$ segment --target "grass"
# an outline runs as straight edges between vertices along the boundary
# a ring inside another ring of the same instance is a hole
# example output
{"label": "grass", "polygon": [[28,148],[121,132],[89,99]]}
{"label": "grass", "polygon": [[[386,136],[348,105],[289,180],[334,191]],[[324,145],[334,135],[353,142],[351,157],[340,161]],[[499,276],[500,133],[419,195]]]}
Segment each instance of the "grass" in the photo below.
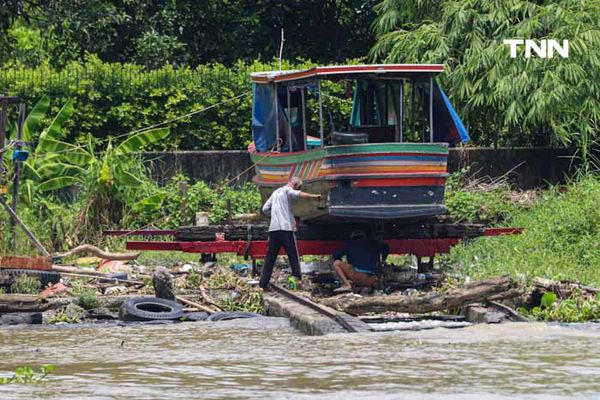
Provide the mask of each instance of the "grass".
{"label": "grass", "polygon": [[35,276],[29,276],[25,274],[21,274],[15,278],[14,282],[11,287],[11,293],[32,294],[38,294],[41,289],[41,284],[39,278]]}
{"label": "grass", "polygon": [[450,259],[462,276],[477,279],[503,274],[507,274],[526,282],[535,277],[542,277],[554,280],[569,280],[600,287],[600,189],[600,177],[591,175],[581,177],[564,188],[554,187],[542,193],[529,208],[514,207],[505,215],[502,225],[522,227],[526,230],[520,235],[478,238],[469,243],[457,246],[451,251]]}

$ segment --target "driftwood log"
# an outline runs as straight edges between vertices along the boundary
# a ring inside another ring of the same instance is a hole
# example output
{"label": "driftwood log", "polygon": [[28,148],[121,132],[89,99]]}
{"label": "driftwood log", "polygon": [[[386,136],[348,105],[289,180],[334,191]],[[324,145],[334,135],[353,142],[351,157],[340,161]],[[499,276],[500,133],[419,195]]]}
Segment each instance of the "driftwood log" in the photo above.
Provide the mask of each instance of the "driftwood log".
{"label": "driftwood log", "polygon": [[459,288],[453,288],[444,293],[432,293],[424,295],[414,296],[388,295],[365,297],[360,297],[353,295],[342,295],[322,300],[321,303],[338,310],[354,315],[360,315],[368,313],[381,313],[389,311],[411,313],[425,313],[444,310],[456,309],[469,304],[493,299],[498,300],[517,296],[522,293],[517,287],[516,283],[506,276],[502,276],[471,283]]}
{"label": "driftwood log", "polygon": [[108,260],[131,260],[135,259],[139,256],[140,252],[132,253],[113,253],[104,251],[92,245],[85,244],[76,247],[73,249],[64,253],[59,253],[55,256],[63,258],[82,253],[89,253],[94,255],[97,257]]}
{"label": "driftwood log", "polygon": [[543,278],[538,277],[538,278],[533,279],[532,283],[535,288],[539,289],[543,292],[547,291],[556,293],[560,298],[566,298],[570,296],[575,291],[579,291],[592,296],[600,293],[600,289],[593,287],[584,285],[574,282],[565,282],[555,281]]}
{"label": "driftwood log", "polygon": [[25,312],[37,312],[46,310],[50,307],[50,303],[47,300],[36,295],[20,294],[0,294],[0,313]]}

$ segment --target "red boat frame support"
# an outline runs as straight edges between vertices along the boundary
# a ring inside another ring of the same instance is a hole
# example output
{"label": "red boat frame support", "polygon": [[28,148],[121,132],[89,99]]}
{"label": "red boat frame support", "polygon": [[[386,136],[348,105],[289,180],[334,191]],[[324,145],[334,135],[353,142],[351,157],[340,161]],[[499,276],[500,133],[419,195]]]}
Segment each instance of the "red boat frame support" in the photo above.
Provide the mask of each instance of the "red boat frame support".
{"label": "red boat frame support", "polygon": [[[237,241],[217,240],[215,241],[194,241],[190,242],[176,241],[128,241],[126,247],[129,250],[158,251],[180,251],[188,253],[210,254],[223,253],[236,253],[240,255],[247,255],[254,259],[261,259],[265,257],[267,252],[268,242],[264,240],[250,241]],[[435,257],[436,255],[449,253],[450,249],[460,242],[460,238],[436,238],[434,239],[400,239],[384,240],[390,247],[390,254],[413,254],[419,257]],[[297,244],[300,255],[330,255],[335,250],[342,246],[343,242],[339,241],[299,240]],[[519,228],[489,228],[484,231],[484,236],[496,236],[510,234],[520,234],[523,230]],[[281,254],[285,254],[282,249]]]}

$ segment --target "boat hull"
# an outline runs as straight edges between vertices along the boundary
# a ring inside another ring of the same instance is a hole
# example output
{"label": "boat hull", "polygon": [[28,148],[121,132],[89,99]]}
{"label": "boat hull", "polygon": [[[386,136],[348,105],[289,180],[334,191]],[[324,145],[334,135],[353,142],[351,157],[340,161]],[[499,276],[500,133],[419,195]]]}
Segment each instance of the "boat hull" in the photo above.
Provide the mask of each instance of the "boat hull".
{"label": "boat hull", "polygon": [[254,181],[259,188],[264,202],[276,188],[286,184],[290,178],[296,176],[302,178],[304,183],[303,191],[321,194],[324,199],[319,203],[308,200],[302,200],[295,203],[294,208],[295,215],[306,221],[318,222],[345,221],[401,220],[425,218],[446,213],[443,201],[447,169],[448,148],[446,143],[382,143],[333,146],[295,153],[251,153],[256,171]]}

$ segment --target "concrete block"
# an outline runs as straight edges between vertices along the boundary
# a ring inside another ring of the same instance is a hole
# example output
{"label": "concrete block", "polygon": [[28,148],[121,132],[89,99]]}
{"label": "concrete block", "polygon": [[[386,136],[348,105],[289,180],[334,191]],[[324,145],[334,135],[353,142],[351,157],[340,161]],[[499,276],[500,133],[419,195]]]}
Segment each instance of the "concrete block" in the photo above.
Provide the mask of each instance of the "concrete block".
{"label": "concrete block", "polygon": [[467,306],[466,310],[465,315],[467,321],[473,323],[500,323],[508,319],[507,318],[506,315],[502,312],[492,309],[480,306]]}

